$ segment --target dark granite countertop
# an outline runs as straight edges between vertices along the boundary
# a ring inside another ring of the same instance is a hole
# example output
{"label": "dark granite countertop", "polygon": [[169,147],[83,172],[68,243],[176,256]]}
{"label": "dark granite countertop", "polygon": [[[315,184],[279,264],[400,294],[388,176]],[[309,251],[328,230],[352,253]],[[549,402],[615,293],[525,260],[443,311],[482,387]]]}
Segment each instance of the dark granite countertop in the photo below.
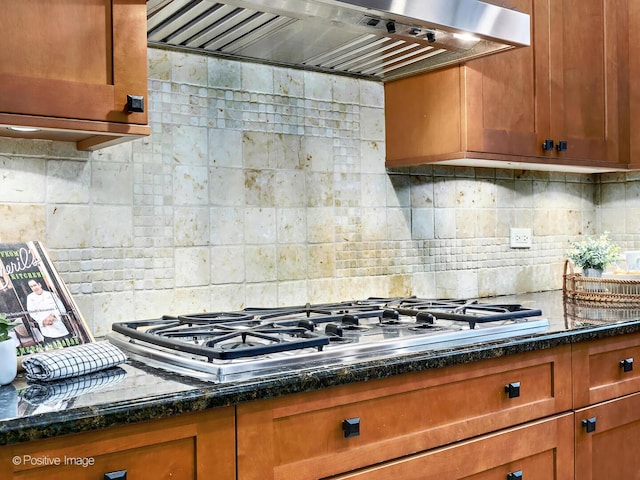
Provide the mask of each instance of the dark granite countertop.
{"label": "dark granite countertop", "polygon": [[561,290],[499,297],[499,301],[519,303],[526,307],[539,308],[551,324],[548,332],[504,340],[481,343],[457,348],[446,348],[420,353],[329,368],[310,369],[301,373],[290,373],[233,383],[217,384],[171,373],[131,360],[117,369],[109,380],[95,385],[85,385],[81,393],[47,385],[43,388],[27,383],[23,374],[19,374],[13,384],[0,388],[0,445],[4,445],[168,417],[177,414],[233,405],[244,402],[391,376],[405,373],[466,363],[598,338],[640,332],[640,309],[578,307],[564,302]]}

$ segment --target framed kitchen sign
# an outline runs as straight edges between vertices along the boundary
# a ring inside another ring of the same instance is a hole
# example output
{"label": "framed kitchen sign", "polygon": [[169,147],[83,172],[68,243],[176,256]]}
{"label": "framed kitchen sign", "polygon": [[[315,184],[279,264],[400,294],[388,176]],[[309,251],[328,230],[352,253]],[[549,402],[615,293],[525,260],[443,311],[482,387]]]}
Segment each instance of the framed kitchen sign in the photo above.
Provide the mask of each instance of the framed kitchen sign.
{"label": "framed kitchen sign", "polygon": [[0,312],[5,313],[9,319],[21,322],[19,326],[12,330],[11,335],[16,345],[18,356],[23,356],[47,350],[67,347],[87,343],[94,340],[71,295],[55,268],[44,246],[39,242],[28,242],[24,243],[0,244]]}

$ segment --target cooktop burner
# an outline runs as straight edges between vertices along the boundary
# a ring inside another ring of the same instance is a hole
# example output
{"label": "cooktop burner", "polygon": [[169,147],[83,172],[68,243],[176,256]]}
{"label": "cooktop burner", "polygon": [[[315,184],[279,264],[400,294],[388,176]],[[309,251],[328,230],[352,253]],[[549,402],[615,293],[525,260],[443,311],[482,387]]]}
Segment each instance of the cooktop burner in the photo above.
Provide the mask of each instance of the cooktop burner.
{"label": "cooktop burner", "polygon": [[492,304],[466,300],[434,300],[415,298],[374,298],[358,301],[276,308],[249,308],[235,312],[216,312],[166,316],[156,319],[114,323],[108,340],[127,351],[131,357],[175,371],[216,381],[226,381],[331,365],[345,364],[446,347],[450,347],[540,332],[548,329],[548,320],[532,320],[543,313],[539,310],[527,308],[517,304]]}

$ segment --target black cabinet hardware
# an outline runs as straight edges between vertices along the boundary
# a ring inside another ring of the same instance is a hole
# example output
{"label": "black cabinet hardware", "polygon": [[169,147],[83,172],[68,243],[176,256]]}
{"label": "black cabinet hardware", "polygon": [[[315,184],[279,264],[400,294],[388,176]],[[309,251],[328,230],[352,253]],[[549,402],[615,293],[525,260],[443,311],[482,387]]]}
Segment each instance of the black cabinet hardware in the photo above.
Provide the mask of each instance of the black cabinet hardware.
{"label": "black cabinet hardware", "polygon": [[619,364],[622,369],[624,373],[631,372],[633,369],[633,358],[629,358],[622,360]]}
{"label": "black cabinet hardware", "polygon": [[591,433],[595,431],[596,429],[596,417],[593,417],[588,419],[582,420],[582,425],[585,429],[586,433]]}
{"label": "black cabinet hardware", "polygon": [[566,151],[568,146],[566,141],[562,140],[557,143],[556,148],[558,152],[562,152]]}
{"label": "black cabinet hardware", "polygon": [[136,112],[143,113],[144,111],[144,97],[136,95],[127,95],[127,100],[125,109],[127,113],[132,113]]}
{"label": "black cabinet hardware", "polygon": [[518,471],[508,473],[507,476],[507,480],[519,480],[523,478],[523,475],[522,470],[518,470]]}
{"label": "black cabinet hardware", "polygon": [[360,417],[355,417],[353,418],[349,418],[344,420],[342,424],[342,428],[344,433],[344,438],[356,437],[360,435]]}
{"label": "black cabinet hardware", "polygon": [[549,151],[553,150],[554,145],[554,141],[550,139],[545,139],[542,145],[543,151]]}
{"label": "black cabinet hardware", "polygon": [[505,393],[509,394],[508,395],[508,398],[516,398],[520,396],[520,382],[512,382],[505,386]]}
{"label": "black cabinet hardware", "polygon": [[127,478],[127,471],[125,470],[119,470],[121,471],[117,471],[106,473],[104,475],[104,480],[126,480]]}

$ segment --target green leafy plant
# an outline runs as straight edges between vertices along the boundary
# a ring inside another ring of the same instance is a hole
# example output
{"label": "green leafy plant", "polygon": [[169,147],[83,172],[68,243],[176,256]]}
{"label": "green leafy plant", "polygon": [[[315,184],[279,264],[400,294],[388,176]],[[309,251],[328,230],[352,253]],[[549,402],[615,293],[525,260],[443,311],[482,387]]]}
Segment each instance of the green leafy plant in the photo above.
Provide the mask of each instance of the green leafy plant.
{"label": "green leafy plant", "polygon": [[608,266],[614,263],[618,259],[620,248],[608,237],[608,231],[597,237],[587,237],[586,240],[578,242],[570,242],[571,249],[567,254],[568,258],[584,270],[589,268],[603,270]]}
{"label": "green leafy plant", "polygon": [[0,342],[5,341],[9,339],[9,332],[14,328],[20,325],[20,321],[13,322],[8,319],[4,313],[0,313]]}

